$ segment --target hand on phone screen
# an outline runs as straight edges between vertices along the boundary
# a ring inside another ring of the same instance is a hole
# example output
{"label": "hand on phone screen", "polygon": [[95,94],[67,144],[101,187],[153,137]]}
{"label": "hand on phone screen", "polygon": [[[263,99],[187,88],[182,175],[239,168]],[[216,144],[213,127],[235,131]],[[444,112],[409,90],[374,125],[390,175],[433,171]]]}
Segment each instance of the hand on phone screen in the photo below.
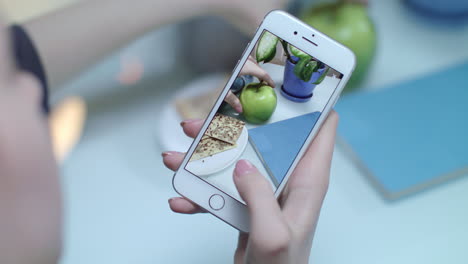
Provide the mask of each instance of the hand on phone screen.
{"label": "hand on phone screen", "polygon": [[259,65],[252,56],[249,56],[249,57],[245,64],[241,70],[239,75],[251,75],[259,79],[259,81],[267,83],[267,84],[273,88],[275,88],[276,84],[266,70],[265,70],[261,67]]}
{"label": "hand on phone screen", "polygon": [[[261,67],[258,64],[251,55],[240,72],[238,80],[241,80],[241,91],[243,87],[249,83],[245,83],[241,77],[247,75],[255,77],[261,82],[265,82],[273,88],[275,87],[275,83],[269,74]],[[243,111],[242,105],[238,97],[233,93],[231,87],[231,91],[229,91],[224,101],[233,107],[238,113],[242,113]]]}
{"label": "hand on phone screen", "polygon": [[[269,183],[249,161],[242,160],[237,163],[233,176],[236,187],[242,197],[245,201],[249,210],[251,230],[250,234],[240,233],[238,245],[235,255],[235,263],[308,263],[313,237],[323,200],[328,189],[329,175],[338,119],[338,115],[332,111],[323,126],[294,171],[286,187],[278,200],[277,200]],[[176,197],[169,200],[170,209],[175,212],[185,214],[204,213],[203,209],[185,198]],[[177,170],[186,154],[175,152],[164,152],[163,157],[164,164],[171,170]],[[203,120],[182,121],[183,131],[190,137],[195,137],[203,124]]]}

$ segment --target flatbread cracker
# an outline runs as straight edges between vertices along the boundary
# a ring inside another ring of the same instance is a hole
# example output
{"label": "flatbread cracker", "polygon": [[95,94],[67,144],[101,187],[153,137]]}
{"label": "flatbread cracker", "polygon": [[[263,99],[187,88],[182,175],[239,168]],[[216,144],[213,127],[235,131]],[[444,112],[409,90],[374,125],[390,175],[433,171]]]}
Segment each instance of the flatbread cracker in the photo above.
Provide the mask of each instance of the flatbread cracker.
{"label": "flatbread cracker", "polygon": [[199,143],[192,156],[190,160],[190,161],[194,161],[202,159],[228,150],[236,148],[238,146],[235,144],[230,144],[223,141],[212,138],[208,136],[204,135]]}
{"label": "flatbread cracker", "polygon": [[217,113],[213,119],[205,134],[211,137],[231,144],[235,144],[239,138],[246,123],[235,118]]}

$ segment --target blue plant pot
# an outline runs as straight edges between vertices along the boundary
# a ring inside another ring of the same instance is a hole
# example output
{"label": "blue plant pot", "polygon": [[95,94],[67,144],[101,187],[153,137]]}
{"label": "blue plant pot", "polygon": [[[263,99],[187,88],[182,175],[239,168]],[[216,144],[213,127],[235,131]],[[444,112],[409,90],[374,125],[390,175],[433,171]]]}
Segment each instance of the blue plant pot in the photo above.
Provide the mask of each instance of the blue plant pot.
{"label": "blue plant pot", "polygon": [[468,0],[405,0],[406,5],[413,11],[419,14],[438,22],[447,22],[451,25],[465,25],[468,21]]}
{"label": "blue plant pot", "polygon": [[[281,88],[281,94],[286,98],[292,101],[297,102],[306,102],[310,100],[313,96],[313,92],[317,85],[313,84],[315,82],[321,77],[325,70],[325,66],[313,73],[310,80],[306,82],[302,80],[294,74],[294,70],[295,64],[287,60],[285,67],[283,84]],[[296,60],[298,58],[292,57]]]}

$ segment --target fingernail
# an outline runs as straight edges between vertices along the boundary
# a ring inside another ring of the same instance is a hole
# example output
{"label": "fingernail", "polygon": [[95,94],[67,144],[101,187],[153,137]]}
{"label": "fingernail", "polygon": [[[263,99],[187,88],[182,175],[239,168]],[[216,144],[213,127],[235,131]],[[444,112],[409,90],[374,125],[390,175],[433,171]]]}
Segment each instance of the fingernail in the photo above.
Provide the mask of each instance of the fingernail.
{"label": "fingernail", "polygon": [[181,126],[185,126],[186,125],[194,122],[198,120],[196,119],[187,119],[189,120],[185,120],[180,123]]}
{"label": "fingernail", "polygon": [[172,151],[167,151],[162,153],[162,157],[166,157],[171,156],[177,153],[178,152]]}
{"label": "fingernail", "polygon": [[169,199],[169,203],[170,202],[174,201],[181,198],[179,197],[173,197]]}
{"label": "fingernail", "polygon": [[249,161],[245,160],[240,160],[236,165],[234,172],[234,175],[237,177],[241,177],[248,174],[254,173],[256,170],[255,166],[252,165]]}
{"label": "fingernail", "polygon": [[168,202],[170,203],[177,200],[182,199],[181,197],[173,197],[169,199]]}
{"label": "fingernail", "polygon": [[242,105],[236,105],[235,109],[238,113],[242,113],[243,111]]}

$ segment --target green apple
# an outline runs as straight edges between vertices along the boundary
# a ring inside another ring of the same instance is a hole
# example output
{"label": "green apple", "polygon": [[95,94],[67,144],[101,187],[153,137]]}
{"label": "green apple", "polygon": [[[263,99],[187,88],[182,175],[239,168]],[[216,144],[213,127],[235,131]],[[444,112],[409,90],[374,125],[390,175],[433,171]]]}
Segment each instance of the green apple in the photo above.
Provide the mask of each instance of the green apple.
{"label": "green apple", "polygon": [[276,93],[273,88],[263,83],[253,83],[246,86],[241,93],[240,98],[241,103],[243,108],[243,115],[248,122],[256,124],[260,124],[265,122],[270,119],[276,108],[277,104],[277,97]]}
{"label": "green apple", "polygon": [[342,1],[337,3],[329,3],[316,6],[304,12],[301,16],[304,22],[310,25],[351,49],[355,54],[357,58],[357,66],[347,86],[347,90],[349,91],[356,87],[364,79],[366,74],[375,54],[376,46],[376,35],[374,25],[368,15],[366,5],[364,4],[344,2]]}

